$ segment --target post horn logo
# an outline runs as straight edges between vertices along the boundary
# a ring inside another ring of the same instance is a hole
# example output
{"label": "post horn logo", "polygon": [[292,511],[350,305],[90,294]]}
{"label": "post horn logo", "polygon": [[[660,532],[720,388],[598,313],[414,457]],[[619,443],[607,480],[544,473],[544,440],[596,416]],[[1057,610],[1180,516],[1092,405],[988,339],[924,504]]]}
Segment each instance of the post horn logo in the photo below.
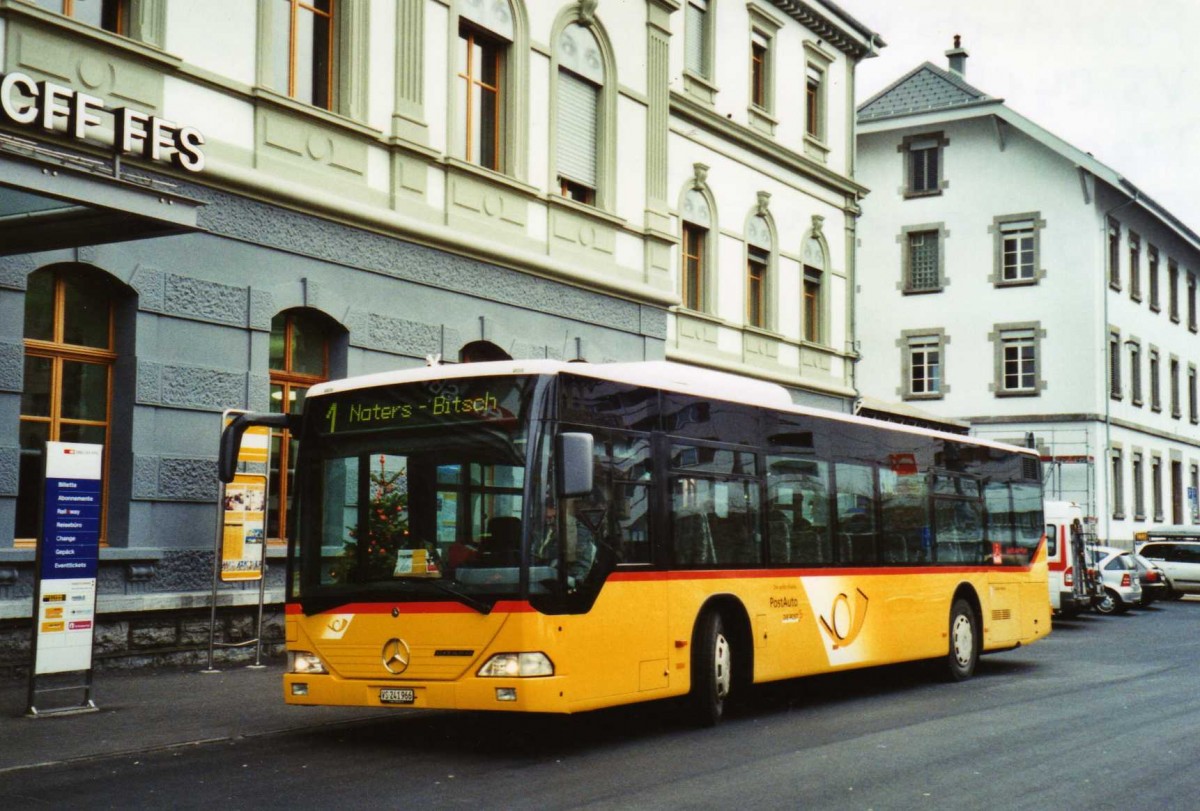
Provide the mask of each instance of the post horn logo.
{"label": "post horn logo", "polygon": [[390,674],[397,675],[403,673],[409,665],[411,658],[410,648],[404,640],[397,638],[392,638],[385,643],[382,649],[382,665]]}
{"label": "post horn logo", "polygon": [[855,589],[853,606],[849,597],[844,593],[839,593],[833,600],[828,619],[823,615],[819,617],[820,624],[832,643],[834,650],[847,647],[853,643],[859,634],[864,624],[868,607],[868,597],[859,589]]}

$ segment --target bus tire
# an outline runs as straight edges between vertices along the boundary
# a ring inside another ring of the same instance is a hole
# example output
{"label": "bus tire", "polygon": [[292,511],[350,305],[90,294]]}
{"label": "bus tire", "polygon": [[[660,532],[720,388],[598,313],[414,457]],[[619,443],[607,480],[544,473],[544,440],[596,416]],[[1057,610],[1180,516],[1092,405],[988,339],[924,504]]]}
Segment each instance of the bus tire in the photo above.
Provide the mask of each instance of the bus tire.
{"label": "bus tire", "polygon": [[692,658],[692,684],[689,698],[692,715],[699,724],[706,727],[714,726],[721,720],[733,682],[733,652],[720,612],[710,610],[703,614],[697,625]]}
{"label": "bus tire", "polygon": [[946,659],[945,673],[948,680],[954,682],[966,681],[973,675],[980,653],[980,637],[978,620],[969,602],[962,598],[956,598],[953,602],[949,619],[949,649]]}

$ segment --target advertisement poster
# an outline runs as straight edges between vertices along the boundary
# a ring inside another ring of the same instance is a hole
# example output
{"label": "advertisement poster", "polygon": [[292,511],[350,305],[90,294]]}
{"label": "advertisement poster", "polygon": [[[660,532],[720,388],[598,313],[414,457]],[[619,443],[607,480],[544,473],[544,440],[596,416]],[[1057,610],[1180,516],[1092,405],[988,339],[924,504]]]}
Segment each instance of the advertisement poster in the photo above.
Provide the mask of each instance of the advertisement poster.
{"label": "advertisement poster", "polygon": [[264,555],[267,476],[260,474],[238,474],[224,489],[222,551],[221,560],[221,580],[225,582],[257,580],[261,578]]}
{"label": "advertisement poster", "polygon": [[103,445],[49,442],[46,446],[46,470],[39,575],[34,616],[36,643],[34,675],[90,669],[95,621],[96,585],[102,504],[102,469]]}

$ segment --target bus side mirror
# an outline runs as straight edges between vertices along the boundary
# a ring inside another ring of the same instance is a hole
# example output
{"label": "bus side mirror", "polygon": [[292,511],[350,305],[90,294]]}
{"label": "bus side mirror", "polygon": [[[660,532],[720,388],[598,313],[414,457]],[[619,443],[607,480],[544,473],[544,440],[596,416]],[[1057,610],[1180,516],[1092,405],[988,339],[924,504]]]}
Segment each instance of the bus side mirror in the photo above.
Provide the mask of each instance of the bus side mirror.
{"label": "bus side mirror", "polygon": [[593,487],[593,459],[594,439],[591,433],[573,432],[558,434],[556,460],[558,492],[559,497],[572,497],[591,494]]}
{"label": "bus side mirror", "polygon": [[221,433],[218,466],[218,474],[221,481],[227,484],[232,482],[237,471],[238,459],[243,435],[247,429],[253,426],[267,426],[297,432],[300,426],[299,415],[242,412],[235,415]]}

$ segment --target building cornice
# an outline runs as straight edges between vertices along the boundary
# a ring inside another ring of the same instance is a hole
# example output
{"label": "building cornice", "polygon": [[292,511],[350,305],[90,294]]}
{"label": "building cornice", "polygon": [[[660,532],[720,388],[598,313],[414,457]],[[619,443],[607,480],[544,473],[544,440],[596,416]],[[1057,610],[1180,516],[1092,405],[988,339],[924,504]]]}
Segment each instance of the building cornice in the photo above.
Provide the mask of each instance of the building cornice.
{"label": "building cornice", "polygon": [[798,0],[772,0],[773,5],[785,12],[792,18],[811,30],[836,49],[857,60],[875,55],[875,49],[887,46],[880,36],[833,3],[826,0],[820,4]]}
{"label": "building cornice", "polygon": [[859,199],[870,192],[866,187],[802,155],[787,148],[747,127],[723,117],[682,93],[672,90],[670,100],[670,110],[671,114],[703,128],[717,137],[738,145],[788,170],[850,197]]}

